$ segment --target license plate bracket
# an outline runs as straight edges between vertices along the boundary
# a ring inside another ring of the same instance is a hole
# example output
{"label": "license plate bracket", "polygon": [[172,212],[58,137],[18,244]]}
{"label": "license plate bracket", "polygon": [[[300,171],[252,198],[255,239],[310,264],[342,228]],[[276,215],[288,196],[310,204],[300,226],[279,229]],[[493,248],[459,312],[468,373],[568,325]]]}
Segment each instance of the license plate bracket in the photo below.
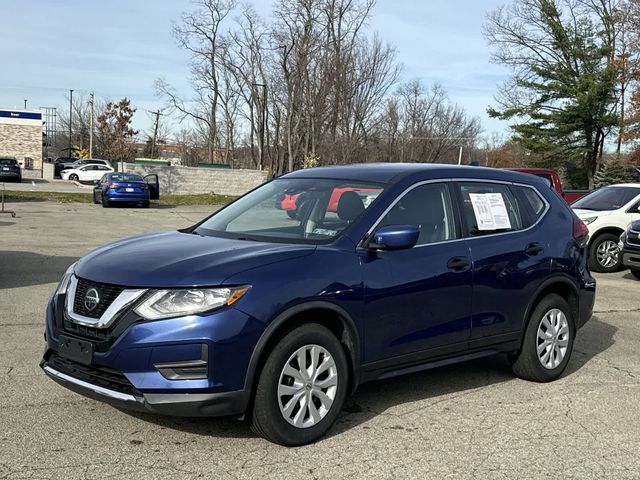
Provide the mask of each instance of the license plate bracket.
{"label": "license plate bracket", "polygon": [[58,351],[59,355],[82,364],[90,365],[92,361],[93,351],[93,344],[89,342],[61,335],[59,336]]}

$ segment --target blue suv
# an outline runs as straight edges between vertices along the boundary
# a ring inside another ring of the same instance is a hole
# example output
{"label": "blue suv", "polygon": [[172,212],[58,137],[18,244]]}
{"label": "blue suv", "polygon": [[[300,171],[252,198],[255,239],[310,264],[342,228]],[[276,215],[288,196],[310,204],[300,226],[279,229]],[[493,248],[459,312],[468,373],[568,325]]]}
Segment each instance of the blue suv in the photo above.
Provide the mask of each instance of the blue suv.
{"label": "blue suv", "polygon": [[[518,377],[542,383],[558,378],[568,364],[577,330],[591,317],[596,284],[587,267],[587,229],[557,194],[538,177],[514,172],[474,167],[415,164],[371,164],[309,169],[287,174],[255,189],[194,226],[182,230],[128,237],[94,250],[68,269],[48,304],[46,326],[47,347],[41,365],[49,377],[80,394],[126,408],[171,415],[197,416],[246,415],[256,433],[288,447],[312,442],[324,435],[337,418],[347,395],[365,382],[498,353],[507,354]],[[296,212],[281,208],[284,198],[291,199]]]}

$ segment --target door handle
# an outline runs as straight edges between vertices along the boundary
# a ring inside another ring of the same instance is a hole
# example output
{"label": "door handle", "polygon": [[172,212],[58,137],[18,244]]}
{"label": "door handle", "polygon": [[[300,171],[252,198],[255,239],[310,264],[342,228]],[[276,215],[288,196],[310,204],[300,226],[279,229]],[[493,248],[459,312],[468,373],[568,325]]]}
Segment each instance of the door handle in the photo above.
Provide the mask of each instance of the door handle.
{"label": "door handle", "polygon": [[453,271],[458,272],[466,271],[470,265],[470,263],[468,259],[464,257],[454,257],[449,260],[447,264],[448,269]]}
{"label": "door handle", "polygon": [[542,244],[538,243],[530,243],[525,249],[525,253],[530,256],[535,256],[542,252],[544,248]]}

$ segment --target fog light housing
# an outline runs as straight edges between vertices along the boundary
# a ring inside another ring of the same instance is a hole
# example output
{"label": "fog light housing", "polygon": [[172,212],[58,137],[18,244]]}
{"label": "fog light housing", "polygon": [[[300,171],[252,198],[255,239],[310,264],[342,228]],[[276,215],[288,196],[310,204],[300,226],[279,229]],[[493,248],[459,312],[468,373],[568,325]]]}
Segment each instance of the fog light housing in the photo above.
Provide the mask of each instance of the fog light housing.
{"label": "fog light housing", "polygon": [[208,346],[202,343],[201,350],[201,359],[159,363],[155,363],[154,366],[163,377],[169,380],[199,380],[208,378]]}

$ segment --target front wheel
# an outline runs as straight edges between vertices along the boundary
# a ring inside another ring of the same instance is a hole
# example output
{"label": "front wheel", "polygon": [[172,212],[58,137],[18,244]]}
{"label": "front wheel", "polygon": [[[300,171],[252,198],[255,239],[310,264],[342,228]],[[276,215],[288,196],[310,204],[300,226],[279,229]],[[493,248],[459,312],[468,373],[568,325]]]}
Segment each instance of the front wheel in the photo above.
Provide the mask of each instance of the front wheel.
{"label": "front wheel", "polygon": [[283,337],[270,353],[261,372],[256,390],[253,414],[253,428],[256,433],[273,442],[286,446],[298,446],[314,442],[321,438],[333,424],[340,412],[346,396],[349,378],[346,355],[341,344],[332,332],[319,324],[307,324],[295,329]]}
{"label": "front wheel", "polygon": [[548,382],[557,379],[564,371],[569,361],[572,352],[575,335],[575,323],[568,303],[561,296],[554,294],[550,294],[541,300],[530,315],[521,350],[517,355],[512,358],[513,362],[512,368],[514,373],[522,379],[539,382]]}
{"label": "front wheel", "polygon": [[631,267],[630,271],[635,278],[639,280],[640,280],[640,269],[632,268]]}
{"label": "front wheel", "polygon": [[604,273],[611,273],[620,270],[622,266],[622,256],[620,255],[619,240],[619,236],[609,233],[604,233],[596,237],[591,244],[589,251],[589,268],[594,271]]}
{"label": "front wheel", "polygon": [[69,176],[69,180],[72,181],[78,181],[79,179],[78,175],[76,174],[72,174]]}

